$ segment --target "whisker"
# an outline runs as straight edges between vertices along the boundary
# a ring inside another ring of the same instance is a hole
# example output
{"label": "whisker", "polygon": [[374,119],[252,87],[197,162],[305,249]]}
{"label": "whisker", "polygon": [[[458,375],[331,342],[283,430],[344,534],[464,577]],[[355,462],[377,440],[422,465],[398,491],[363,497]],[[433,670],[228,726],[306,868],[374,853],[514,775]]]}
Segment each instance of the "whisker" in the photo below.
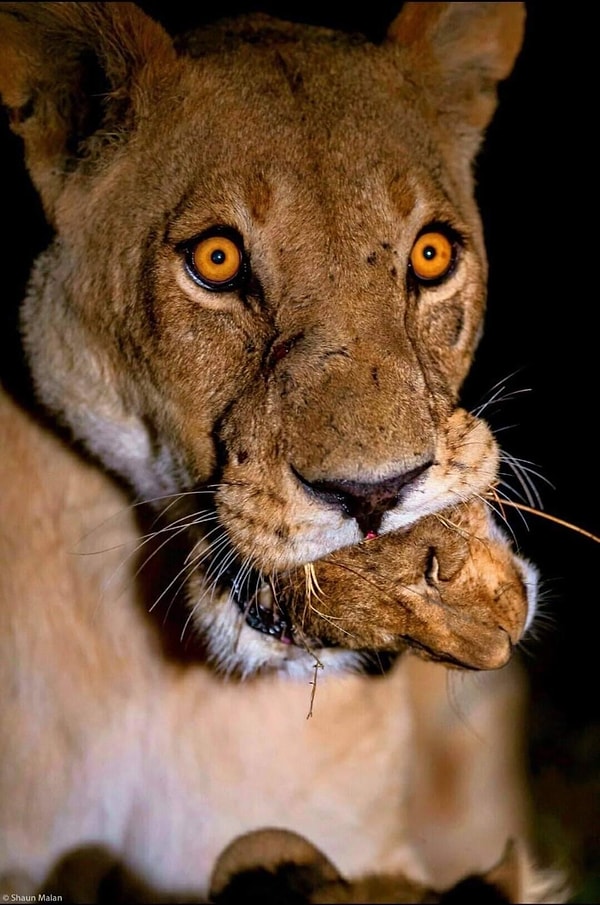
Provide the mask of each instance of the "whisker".
{"label": "whisker", "polygon": [[[220,536],[210,542],[206,549],[202,548],[193,556],[188,555],[186,558],[186,566],[189,565],[192,569],[198,567],[211,556],[216,556],[220,551],[228,546],[229,540],[224,530]],[[205,575],[205,580],[209,576]],[[218,529],[214,529],[212,533]]]}
{"label": "whisker", "polygon": [[[104,591],[108,590],[116,579],[118,575],[124,571],[127,564],[148,544],[158,535],[156,534],[150,534],[138,539],[135,545],[120,561],[108,577],[104,586]],[[176,531],[155,548],[152,551],[139,565],[129,580],[131,582],[138,578],[148,566],[152,559],[159,554],[162,549],[179,534],[185,532],[185,525]],[[115,550],[126,545],[119,545]]]}
{"label": "whisker", "polygon": [[[490,491],[489,501],[493,501],[493,508],[496,513],[502,520],[504,524],[509,531],[513,541],[516,545],[518,542],[517,537],[510,523],[510,521],[506,513],[502,508],[504,503],[508,502],[509,498],[502,486],[498,485]],[[526,530],[529,531],[529,525],[523,511],[518,510],[519,516]]]}
{"label": "whisker", "polygon": [[[197,514],[189,514],[171,523],[153,531],[138,536],[135,541],[136,547],[128,555],[124,562],[132,555],[139,551],[144,544],[154,539],[161,534],[172,532],[177,533],[186,528],[208,521],[216,519],[216,513],[209,512],[201,516]],[[125,542],[107,547],[99,548],[94,550],[82,551],[79,550],[71,551],[73,555],[82,556],[95,556],[120,549],[127,545]],[[103,527],[113,517],[110,517],[82,537],[82,541],[89,536]]]}
{"label": "whisker", "polygon": [[[171,501],[165,511],[169,509],[171,504],[181,498],[205,494],[214,495],[215,490],[220,489],[222,485],[216,484],[214,485],[209,485],[205,488],[187,491],[180,491],[167,494],[163,494],[152,498],[138,499],[118,509],[97,524],[91,529],[83,534],[80,541],[82,543],[94,534],[116,519],[129,514],[135,510],[143,508],[153,509],[153,504],[167,499]],[[103,550],[92,551],[88,554],[87,551],[78,551],[83,555],[90,555],[96,552],[106,552]],[[106,548],[110,550],[116,547]]]}
{"label": "whisker", "polygon": [[474,407],[471,411],[476,417],[481,417],[486,410],[490,408],[493,404],[508,401],[524,393],[531,392],[531,388],[520,388],[513,390],[507,390],[506,384],[523,369],[519,368],[499,380],[492,386],[487,395],[478,406]]}
{"label": "whisker", "polygon": [[213,562],[207,571],[206,576],[205,575],[207,582],[210,578],[216,564],[218,571],[212,582],[215,587],[219,584],[221,578],[228,568],[235,560],[237,556],[237,552],[232,547],[222,561],[218,561]]}
{"label": "whisker", "polygon": [[[223,571],[227,569],[231,562],[235,559],[236,551],[232,549],[220,563],[221,567],[216,577],[211,581],[209,581],[212,565],[204,576],[204,589],[191,608],[180,635],[182,641],[197,609],[209,594],[212,602],[218,586],[220,577]],[[202,557],[190,564],[197,565],[204,560],[207,556],[215,553],[228,546],[230,542],[228,537],[224,531],[223,537],[217,541],[206,551],[204,551]],[[228,600],[232,601],[232,589],[230,588],[228,595]],[[239,632],[234,645],[236,647],[239,639]],[[243,624],[244,623],[240,623],[240,631]]]}
{"label": "whisker", "polygon": [[190,527],[210,521],[218,519],[216,513],[211,510],[201,512],[189,513],[174,520],[151,533],[154,535],[167,532],[179,527],[179,526]]}
{"label": "whisker", "polygon": [[149,612],[152,612],[177,581],[181,579],[181,582],[176,592],[176,596],[186,579],[185,577],[186,573],[190,573],[208,556],[227,542],[227,538],[222,538],[211,545],[207,551],[203,551],[191,560],[186,559],[186,561],[156,599],[150,607]]}
{"label": "whisker", "polygon": [[180,642],[183,642],[185,634],[192,620],[197,609],[200,605],[204,599],[208,590],[207,588],[198,598],[190,609],[190,611],[182,628],[180,635]]}
{"label": "whisker", "polygon": [[446,517],[438,514],[438,519],[447,529],[456,531],[458,534],[466,540],[476,541],[486,549],[488,554],[492,555],[492,542],[490,538],[485,536],[481,536],[472,531],[467,530],[464,526],[454,523]]}
{"label": "whisker", "polygon": [[169,493],[158,495],[155,497],[141,499],[139,498],[127,508],[134,508],[140,506],[147,506],[154,507],[155,504],[164,500],[175,500],[182,499],[189,496],[208,495],[214,496],[215,493],[227,485],[219,483],[208,484],[200,488],[184,491],[176,491]]}
{"label": "whisker", "polygon": [[[220,531],[224,533],[224,530],[221,525],[217,520],[215,515],[216,525],[209,531],[205,534],[203,534],[203,541],[207,542],[211,536]],[[193,557],[195,552],[196,546],[193,546],[186,556],[184,562],[186,563]],[[210,551],[213,541],[211,541],[208,548]],[[194,525],[202,522],[198,521],[193,523]]]}
{"label": "whisker", "polygon": [[[542,480],[546,480],[524,460],[520,460],[505,450],[501,451],[501,460],[507,464],[518,481],[523,491],[525,499],[530,506],[535,506],[538,508],[543,508],[541,496],[533,480],[534,476]],[[548,479],[547,483],[552,486]]]}
{"label": "whisker", "polygon": [[[231,583],[231,591],[241,597],[243,593],[244,584],[248,585],[251,576],[252,568],[252,564],[250,559],[247,557],[240,567],[234,579]],[[256,583],[255,594],[257,594],[259,585],[258,580]],[[249,586],[247,596],[250,597]]]}
{"label": "whisker", "polygon": [[305,600],[304,607],[301,619],[302,627],[304,628],[308,610],[311,609],[311,597],[313,593],[320,600],[319,594],[322,593],[321,589],[316,578],[315,568],[313,563],[308,563],[304,565],[305,581]]}
{"label": "whisker", "polygon": [[349,637],[356,639],[358,639],[358,635],[339,624],[340,620],[346,618],[342,616],[333,616],[330,614],[325,613],[321,611],[309,600],[308,605],[311,611],[338,630]]}
{"label": "whisker", "polygon": [[[141,562],[130,580],[135,580],[142,574],[154,557],[158,555],[168,543],[174,540],[189,527],[189,523],[183,521],[183,524],[174,523],[138,538],[135,545],[121,560],[107,579],[105,586],[106,589],[110,587],[119,573],[122,573],[128,563],[148,544],[154,541],[164,533],[168,535],[164,541],[154,548],[150,554]],[[196,519],[192,524],[210,520],[213,516],[210,514],[205,517]],[[113,549],[117,549],[126,545],[118,545]]]}
{"label": "whisker", "polygon": [[[253,596],[257,597],[259,593],[261,586],[265,580],[264,574],[261,570],[255,571],[255,587]],[[276,605],[277,603],[271,583],[272,582],[268,582],[272,594]],[[250,574],[252,570],[252,566],[250,566]]]}
{"label": "whisker", "polygon": [[[232,583],[228,596],[228,602],[233,600],[234,593],[237,593],[241,598],[243,585],[249,581],[253,569],[251,558],[248,556],[241,565]],[[257,597],[262,578],[262,572],[259,572],[256,577],[254,595],[250,595],[248,585],[248,600],[243,612],[238,607],[239,615],[237,622],[237,628],[233,644],[234,652],[238,649],[242,631],[245,623],[245,619],[249,612],[252,605],[253,597]]]}
{"label": "whisker", "polygon": [[503,500],[499,501],[501,505],[507,505],[531,514],[544,518],[561,526],[569,529],[575,532],[579,533],[597,543],[600,543],[600,537],[576,525],[561,518],[539,510],[525,504],[510,500]]}

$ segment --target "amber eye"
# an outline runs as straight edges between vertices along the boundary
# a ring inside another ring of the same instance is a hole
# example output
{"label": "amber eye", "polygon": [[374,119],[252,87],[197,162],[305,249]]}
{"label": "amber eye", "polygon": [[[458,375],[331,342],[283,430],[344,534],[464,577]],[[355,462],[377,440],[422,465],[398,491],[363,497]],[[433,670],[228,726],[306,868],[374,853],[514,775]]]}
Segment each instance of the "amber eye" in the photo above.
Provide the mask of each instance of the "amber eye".
{"label": "amber eye", "polygon": [[193,278],[205,288],[215,291],[224,291],[236,288],[239,284],[244,274],[244,257],[241,238],[232,230],[220,230],[200,237],[187,245],[186,250],[186,263]]}
{"label": "amber eye", "polygon": [[410,262],[411,270],[416,279],[422,282],[435,282],[439,281],[449,274],[453,267],[455,260],[455,244],[445,233],[435,230],[424,233],[418,238],[413,247],[410,256]]}

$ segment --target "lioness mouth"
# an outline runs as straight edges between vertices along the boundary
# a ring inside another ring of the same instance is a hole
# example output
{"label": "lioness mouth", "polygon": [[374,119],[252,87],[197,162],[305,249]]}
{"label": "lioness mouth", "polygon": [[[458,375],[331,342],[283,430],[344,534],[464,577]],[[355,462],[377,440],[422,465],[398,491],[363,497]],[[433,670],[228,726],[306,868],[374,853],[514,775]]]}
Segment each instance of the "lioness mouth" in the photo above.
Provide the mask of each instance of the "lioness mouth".
{"label": "lioness mouth", "polygon": [[[258,573],[254,573],[241,582],[235,577],[231,583],[231,595],[241,612],[247,625],[251,628],[262,633],[270,636],[284,644],[295,644],[289,618],[281,604],[276,599],[270,582],[261,577]],[[256,590],[250,592],[252,585]]]}

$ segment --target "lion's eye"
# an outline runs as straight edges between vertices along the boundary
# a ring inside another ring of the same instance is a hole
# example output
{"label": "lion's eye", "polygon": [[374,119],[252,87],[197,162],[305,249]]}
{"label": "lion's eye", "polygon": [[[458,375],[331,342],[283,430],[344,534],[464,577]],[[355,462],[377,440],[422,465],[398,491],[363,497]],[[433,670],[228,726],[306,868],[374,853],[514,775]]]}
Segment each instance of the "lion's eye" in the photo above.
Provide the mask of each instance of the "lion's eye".
{"label": "lion's eye", "polygon": [[207,289],[214,291],[231,291],[241,284],[245,269],[245,261],[241,237],[233,230],[220,229],[200,236],[185,246],[187,268],[194,280]]}
{"label": "lion's eye", "polygon": [[432,230],[423,233],[415,242],[410,255],[410,264],[411,272],[418,281],[425,283],[438,282],[448,275],[454,267],[456,253],[456,244],[445,233],[438,230]]}

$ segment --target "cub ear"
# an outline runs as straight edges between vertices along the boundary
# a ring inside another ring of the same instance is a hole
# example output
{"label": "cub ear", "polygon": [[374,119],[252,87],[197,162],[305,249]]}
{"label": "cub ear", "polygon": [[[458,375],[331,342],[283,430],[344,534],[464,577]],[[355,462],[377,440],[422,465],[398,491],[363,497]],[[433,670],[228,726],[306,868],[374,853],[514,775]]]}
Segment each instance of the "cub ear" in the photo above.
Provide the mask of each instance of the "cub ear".
{"label": "cub ear", "polygon": [[479,148],[483,132],[491,120],[497,104],[497,84],[510,75],[523,42],[525,18],[525,4],[520,2],[406,2],[387,31],[387,40],[402,46],[411,75],[419,80],[426,89],[426,95],[434,106],[433,112],[440,126],[465,139],[468,157],[471,161]]}
{"label": "cub ear", "polygon": [[172,42],[165,31],[132,3],[78,2],[1,2],[0,7],[0,97],[9,110],[11,129],[23,138],[27,166],[33,182],[40,194],[47,217],[52,223],[57,200],[67,177],[85,157],[90,158],[108,141],[125,132],[147,103],[151,83],[176,58]]}
{"label": "cub ear", "polygon": [[502,858],[483,876],[487,883],[501,891],[505,895],[508,902],[518,902],[522,894],[521,887],[521,873],[518,848],[515,839],[508,839]]}
{"label": "cub ear", "polygon": [[277,828],[266,828],[249,832],[234,839],[220,855],[213,870],[210,887],[210,901],[223,905],[241,902],[276,902],[280,905],[312,901],[311,895],[322,887],[344,882],[336,868],[325,855],[304,837],[289,830]]}

